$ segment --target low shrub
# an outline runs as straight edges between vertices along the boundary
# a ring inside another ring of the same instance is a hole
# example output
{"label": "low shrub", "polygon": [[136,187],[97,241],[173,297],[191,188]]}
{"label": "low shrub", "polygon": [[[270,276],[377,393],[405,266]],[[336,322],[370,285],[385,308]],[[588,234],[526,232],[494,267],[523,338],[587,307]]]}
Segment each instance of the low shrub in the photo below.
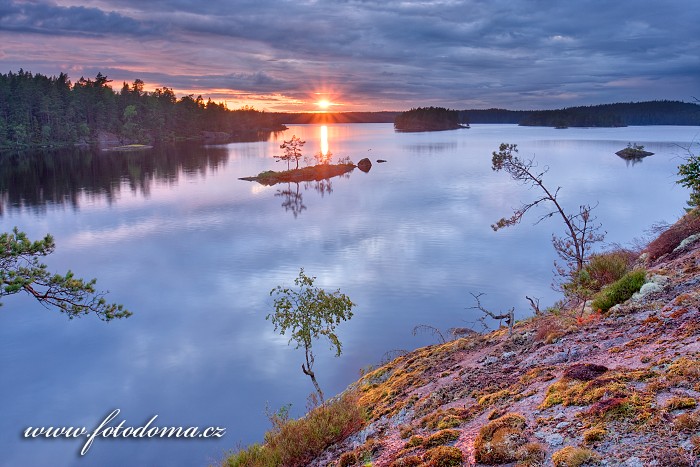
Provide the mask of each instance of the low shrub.
{"label": "low shrub", "polygon": [[551,344],[561,337],[565,335],[565,330],[558,316],[554,315],[545,315],[545,316],[537,318],[536,323],[536,332],[535,330],[534,340],[538,342],[542,341],[546,344]]}
{"label": "low shrub", "polygon": [[592,283],[592,287],[599,289],[606,285],[616,282],[626,274],[638,256],[634,251],[623,249],[619,249],[609,252],[591,255],[589,262],[584,268]]}
{"label": "low shrub", "polygon": [[600,310],[605,313],[612,307],[627,300],[644,285],[646,278],[646,272],[643,270],[634,270],[629,272],[617,281],[609,285],[599,292],[594,299],[592,304],[593,310]]}
{"label": "low shrub", "polygon": [[562,284],[563,291],[569,296],[577,296],[596,293],[603,287],[615,282],[624,276],[630,269],[637,257],[636,253],[630,250],[624,249],[617,249],[609,252],[595,254],[591,256],[588,262],[581,270],[574,274],[571,280]]}
{"label": "low shrub", "polygon": [[663,256],[671,252],[686,238],[695,234],[700,233],[700,209],[695,209],[687,214],[672,226],[662,233],[645,248],[644,252],[648,254],[650,260],[654,261]]}

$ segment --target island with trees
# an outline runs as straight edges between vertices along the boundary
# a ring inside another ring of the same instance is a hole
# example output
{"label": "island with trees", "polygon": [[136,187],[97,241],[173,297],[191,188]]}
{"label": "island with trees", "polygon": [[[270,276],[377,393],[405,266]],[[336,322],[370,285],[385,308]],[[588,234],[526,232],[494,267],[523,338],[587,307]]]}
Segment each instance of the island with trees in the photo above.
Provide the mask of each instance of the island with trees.
{"label": "island with trees", "polygon": [[413,108],[396,116],[394,123],[395,131],[407,132],[439,131],[456,129],[468,127],[467,122],[460,120],[460,115],[458,111],[439,107],[427,107],[423,108]]}
{"label": "island with trees", "polygon": [[624,159],[639,159],[653,155],[654,153],[645,150],[643,145],[628,143],[627,147],[621,150],[616,152],[616,154]]}
{"label": "island with trees", "polygon": [[[316,165],[299,168],[299,160],[303,157],[302,148],[306,142],[294,135],[289,141],[284,141],[279,148],[285,150],[280,154],[273,156],[279,161],[287,162],[287,171],[265,171],[260,173],[256,176],[239,178],[242,180],[249,181],[255,181],[263,185],[271,186],[281,183],[295,183],[317,181],[325,180],[334,177],[345,174],[353,170],[357,166],[348,159],[340,161],[336,164],[331,164],[330,160],[332,156],[330,152],[325,155],[321,153],[315,155]],[[290,168],[291,161],[297,166],[293,169]]]}

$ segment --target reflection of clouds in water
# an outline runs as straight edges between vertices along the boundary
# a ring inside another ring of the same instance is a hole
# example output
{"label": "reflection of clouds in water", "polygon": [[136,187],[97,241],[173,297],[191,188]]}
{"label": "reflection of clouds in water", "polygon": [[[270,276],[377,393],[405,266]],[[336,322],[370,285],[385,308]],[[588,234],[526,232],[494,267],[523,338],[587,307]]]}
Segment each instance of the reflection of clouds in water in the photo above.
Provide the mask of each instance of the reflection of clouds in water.
{"label": "reflection of clouds in water", "polygon": [[454,150],[458,148],[458,144],[455,142],[451,142],[449,143],[421,143],[406,145],[402,146],[402,149],[411,152],[421,154],[425,153],[429,154],[443,152],[450,150]]}
{"label": "reflection of clouds in water", "polygon": [[[669,147],[628,170],[611,151],[618,143],[585,140],[574,133],[555,133],[577,139],[536,145],[553,130],[516,128],[513,136],[501,127],[473,128],[456,136],[443,133],[396,136],[390,126],[344,126],[350,141],[332,140],[333,148],[340,144],[391,160],[366,174],[355,173],[350,179],[333,179],[333,195],[324,199],[310,185],[303,193],[307,210],[296,220],[281,209],[273,188],[237,179],[270,168],[270,160],[243,156],[196,183],[158,186],[148,199],[122,192],[120,201],[102,209],[51,212],[42,216],[19,215],[1,221],[56,233],[58,249],[49,259],[52,271],[69,267],[98,277],[98,286],[114,291],[107,297],[124,304],[136,314],[127,320],[106,324],[87,318],[68,323],[43,313],[34,315],[27,301],[7,301],[0,341],[17,350],[30,341],[35,350],[0,354],[0,367],[7,368],[8,380],[0,394],[13,407],[8,419],[24,419],[31,413],[46,419],[91,419],[120,401],[137,418],[157,407],[175,423],[214,412],[230,429],[225,442],[196,450],[189,445],[186,459],[229,447],[239,439],[258,441],[267,424],[262,413],[267,399],[273,407],[292,401],[300,408],[312,387],[299,368],[303,355],[264,318],[273,308],[268,292],[277,285],[292,285],[300,267],[317,278],[317,286],[346,293],[358,305],[352,320],[339,327],[345,355],[336,360],[319,341],[317,362],[322,388],[339,390],[355,378],[357,368],[379,360],[385,351],[430,343],[411,336],[411,327],[421,322],[445,329],[473,320],[469,292],[486,292],[485,303],[496,311],[514,306],[521,317],[530,313],[524,295],[543,297],[542,306],[553,302],[551,233],[562,231],[556,218],[534,226],[536,212],[520,225],[495,234],[488,226],[538,194],[490,170],[490,155],[501,140],[517,142],[526,134],[520,153],[552,168],[544,180],[562,188],[560,196],[568,210],[582,202],[601,202],[596,212],[612,240],[626,241],[661,216],[668,218],[683,207],[687,192],[673,183],[678,152]],[[124,450],[117,442],[91,454],[98,463],[115,463]],[[408,139],[415,144],[443,146],[439,155],[402,148]],[[128,454],[148,457],[153,448],[143,443]],[[0,441],[3,451],[29,449],[12,441]],[[317,127],[295,127],[292,131],[306,139]],[[624,133],[632,140],[649,130]],[[75,398],[64,401],[69,386]],[[329,137],[341,129],[329,126]]]}

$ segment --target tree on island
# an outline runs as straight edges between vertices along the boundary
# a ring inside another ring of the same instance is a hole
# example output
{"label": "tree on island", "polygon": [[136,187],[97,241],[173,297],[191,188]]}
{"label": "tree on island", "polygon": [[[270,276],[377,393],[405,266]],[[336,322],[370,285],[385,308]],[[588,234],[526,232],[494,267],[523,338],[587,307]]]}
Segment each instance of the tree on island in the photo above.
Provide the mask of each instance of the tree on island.
{"label": "tree on island", "polygon": [[287,162],[289,171],[289,164],[291,160],[295,160],[296,164],[296,169],[300,168],[299,167],[299,160],[302,156],[301,149],[305,143],[305,141],[303,141],[299,138],[293,135],[290,141],[284,141],[280,148],[284,150],[284,154],[274,157]]}
{"label": "tree on island", "polygon": [[0,233],[0,297],[8,296],[24,291],[39,301],[43,306],[56,308],[71,318],[94,312],[100,319],[107,321],[117,318],[129,317],[132,313],[124,309],[122,305],[107,303],[102,292],[96,292],[94,287],[96,279],[86,281],[75,277],[70,270],[64,275],[48,273],[47,266],[39,262],[39,258],[54,252],[55,244],[52,236],[46,235],[42,240],[34,241],[29,240],[26,234],[15,228],[11,233]]}
{"label": "tree on island", "polygon": [[271,320],[274,325],[276,331],[283,335],[289,330],[290,334],[289,343],[296,342],[296,348],[303,347],[305,352],[305,362],[301,366],[303,373],[309,376],[322,402],[324,401],[323,393],[316,379],[313,367],[315,359],[312,349],[312,341],[323,335],[327,338],[336,352],[336,357],[341,356],[341,343],[334,330],[340,322],[349,320],[353,315],[352,308],[355,304],[344,294],[337,290],[331,293],[313,286],[315,277],[306,276],[302,267],[295,281],[296,288],[291,288],[279,286],[271,290],[270,295],[275,296],[274,301],[275,312],[267,315],[266,319]]}

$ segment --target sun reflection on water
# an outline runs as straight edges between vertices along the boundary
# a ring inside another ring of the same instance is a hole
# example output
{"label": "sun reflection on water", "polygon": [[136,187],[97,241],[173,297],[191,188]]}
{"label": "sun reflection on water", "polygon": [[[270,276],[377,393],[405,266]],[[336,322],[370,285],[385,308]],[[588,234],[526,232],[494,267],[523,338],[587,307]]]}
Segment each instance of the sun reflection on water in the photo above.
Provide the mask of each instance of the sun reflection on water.
{"label": "sun reflection on water", "polygon": [[332,156],[332,154],[329,149],[328,136],[328,128],[325,124],[320,127],[320,152],[318,155],[319,163],[329,163]]}

